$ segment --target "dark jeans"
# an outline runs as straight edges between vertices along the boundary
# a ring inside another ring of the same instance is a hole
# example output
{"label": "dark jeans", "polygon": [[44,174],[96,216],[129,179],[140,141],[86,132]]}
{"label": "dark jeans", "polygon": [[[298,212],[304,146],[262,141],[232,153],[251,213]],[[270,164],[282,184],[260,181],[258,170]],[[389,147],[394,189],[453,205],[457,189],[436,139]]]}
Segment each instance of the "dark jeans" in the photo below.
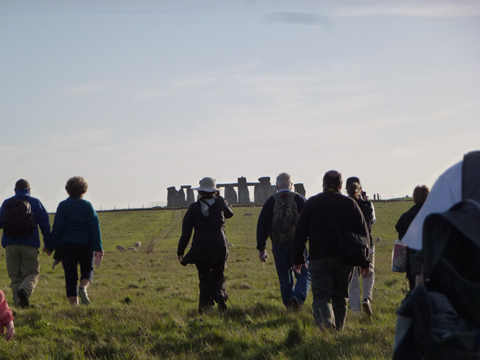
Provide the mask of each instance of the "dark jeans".
{"label": "dark jeans", "polygon": [[313,308],[314,317],[318,325],[330,328],[334,327],[338,330],[342,329],[345,323],[347,307],[348,292],[354,267],[338,261],[336,257],[329,257],[329,258],[310,260],[310,271],[312,280]]}
{"label": "dark jeans", "polygon": [[65,274],[66,290],[67,297],[74,296],[78,296],[78,264],[80,264],[80,279],[87,279],[92,282],[94,270],[94,254],[91,245],[71,243],[61,243],[59,246],[61,252],[63,265]]}
{"label": "dark jeans", "polygon": [[224,257],[222,260],[217,263],[212,264],[200,263],[195,264],[197,268],[200,283],[199,286],[200,290],[199,303],[199,310],[206,309],[213,305],[218,294],[221,294],[226,300],[227,298],[226,287],[224,274],[225,264]]}
{"label": "dark jeans", "polygon": [[[298,274],[292,270],[294,265],[295,265],[294,258],[293,244],[289,244],[276,242],[272,242],[272,251],[274,256],[275,264],[279,280],[282,299],[282,301],[287,308],[290,300],[293,297],[297,298],[302,305],[305,300],[310,287],[311,279],[309,271],[307,267],[302,267],[301,274]],[[308,253],[305,249],[305,258],[308,259]],[[294,284],[294,275],[296,279],[296,284]]]}

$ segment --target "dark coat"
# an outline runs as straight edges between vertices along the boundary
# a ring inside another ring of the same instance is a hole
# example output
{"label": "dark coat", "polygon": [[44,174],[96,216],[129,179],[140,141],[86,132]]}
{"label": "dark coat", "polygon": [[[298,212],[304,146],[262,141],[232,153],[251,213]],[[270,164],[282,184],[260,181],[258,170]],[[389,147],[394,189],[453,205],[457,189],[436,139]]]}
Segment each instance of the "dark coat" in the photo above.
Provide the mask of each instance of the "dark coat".
{"label": "dark coat", "polygon": [[[367,225],[358,204],[352,199],[343,195],[337,190],[327,189],[323,192],[309,198],[302,211],[297,226],[294,247],[295,264],[301,264],[305,263],[304,254],[307,239],[309,242],[309,260],[313,260],[323,258],[337,256],[337,232],[336,227],[340,230],[348,230],[369,238]],[[336,222],[337,227],[332,226],[331,221]]]}
{"label": "dark coat", "polygon": [[401,240],[403,238],[407,231],[410,225],[420,210],[423,204],[421,205],[417,204],[413,206],[408,210],[408,211],[401,215],[395,227],[399,235],[399,239]]}
{"label": "dark coat", "polygon": [[184,257],[181,265],[201,263],[217,263],[223,257],[226,261],[227,253],[227,240],[224,228],[226,218],[231,218],[234,214],[232,209],[224,198],[217,198],[213,204],[209,208],[209,214],[206,218],[202,213],[201,208],[201,199],[191,205],[184,216],[182,228],[182,234],[178,244],[177,255],[182,257],[189,242],[193,229],[194,231],[192,245],[188,253]]}

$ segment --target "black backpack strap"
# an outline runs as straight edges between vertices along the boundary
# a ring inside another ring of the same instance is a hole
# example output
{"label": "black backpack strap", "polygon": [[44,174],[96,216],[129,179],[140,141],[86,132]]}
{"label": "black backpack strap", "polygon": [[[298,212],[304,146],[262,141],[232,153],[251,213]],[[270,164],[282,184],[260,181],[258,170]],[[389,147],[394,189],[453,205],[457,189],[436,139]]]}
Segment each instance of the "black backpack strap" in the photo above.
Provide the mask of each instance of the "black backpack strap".
{"label": "black backpack strap", "polygon": [[480,151],[474,151],[468,153],[464,155],[462,170],[462,199],[473,199],[480,203]]}

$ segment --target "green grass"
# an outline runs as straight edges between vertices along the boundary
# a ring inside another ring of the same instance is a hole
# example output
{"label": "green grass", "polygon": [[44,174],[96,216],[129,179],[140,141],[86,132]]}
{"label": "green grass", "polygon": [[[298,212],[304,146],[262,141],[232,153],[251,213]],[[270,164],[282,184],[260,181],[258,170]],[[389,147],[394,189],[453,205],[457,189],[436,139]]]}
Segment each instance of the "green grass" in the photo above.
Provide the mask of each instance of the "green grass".
{"label": "green grass", "polygon": [[[235,216],[227,221],[226,230],[231,247],[226,274],[229,297],[228,310],[222,315],[215,310],[201,316],[197,314],[198,298],[198,282],[196,268],[191,265],[183,268],[176,258],[176,249],[181,230],[181,222],[186,209],[103,212],[99,213],[105,250],[105,258],[96,270],[89,294],[92,304],[75,308],[69,306],[65,295],[63,271],[58,265],[55,271],[51,269],[52,258],[40,254],[41,270],[40,280],[30,300],[33,307],[29,309],[15,309],[16,336],[9,344],[0,340],[0,359],[145,359],[168,358],[193,359],[383,359],[392,357],[396,309],[405,295],[408,286],[404,274],[393,273],[390,269],[392,242],[397,238],[394,225],[401,214],[412,206],[412,202],[375,202],[377,219],[372,235],[382,239],[376,246],[376,277],[372,318],[348,312],[346,328],[343,332],[335,333],[320,330],[314,323],[311,310],[312,297],[310,293],[302,310],[296,313],[287,311],[281,302],[278,281],[272,257],[264,266],[259,261],[255,237],[256,223],[261,207],[235,207]],[[5,251],[0,251],[0,285],[11,302],[11,292],[5,264]],[[138,240],[144,244],[138,251],[116,251],[116,244],[131,248]]]}

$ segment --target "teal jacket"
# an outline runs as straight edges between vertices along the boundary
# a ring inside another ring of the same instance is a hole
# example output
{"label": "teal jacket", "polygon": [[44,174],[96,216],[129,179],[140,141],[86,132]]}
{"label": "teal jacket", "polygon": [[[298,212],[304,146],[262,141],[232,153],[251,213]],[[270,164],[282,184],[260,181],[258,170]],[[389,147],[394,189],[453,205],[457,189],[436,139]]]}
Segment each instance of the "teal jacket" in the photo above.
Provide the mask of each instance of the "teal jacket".
{"label": "teal jacket", "polygon": [[99,251],[103,250],[99,220],[97,214],[90,202],[81,198],[76,198],[70,197],[59,203],[55,216],[50,239],[45,244],[46,248],[51,251],[55,250],[60,243],[73,243],[91,245],[93,251]]}

